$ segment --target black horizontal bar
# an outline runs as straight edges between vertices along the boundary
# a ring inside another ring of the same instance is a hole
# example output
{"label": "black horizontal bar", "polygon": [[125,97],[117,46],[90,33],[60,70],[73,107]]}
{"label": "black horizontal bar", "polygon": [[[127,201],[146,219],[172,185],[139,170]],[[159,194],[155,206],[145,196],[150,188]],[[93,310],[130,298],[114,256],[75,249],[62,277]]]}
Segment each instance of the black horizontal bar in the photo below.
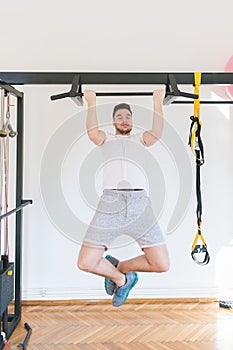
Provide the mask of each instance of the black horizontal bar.
{"label": "black horizontal bar", "polygon": [[63,93],[51,96],[50,99],[53,100],[57,100],[69,97],[71,97],[69,92],[67,93]]}
{"label": "black horizontal bar", "polygon": [[30,204],[32,204],[32,200],[22,200],[22,204],[19,206],[4,214],[0,216],[0,221],[5,218],[21,210],[26,206]]}
{"label": "black horizontal bar", "polygon": [[[152,96],[153,94],[153,92],[96,92],[96,96],[101,97],[107,97],[130,96]],[[66,93],[64,93],[56,95],[51,96],[51,100],[55,100],[62,99],[67,97],[71,97],[70,92]],[[180,94],[175,95],[178,96],[187,97],[189,98],[198,99],[198,95],[189,93],[180,92]],[[81,97],[84,96],[84,93],[76,93],[76,97],[77,96]],[[166,92],[166,96],[170,95],[172,96],[175,94],[171,92]]]}
{"label": "black horizontal bar", "polygon": [[[186,72],[179,73],[167,72],[93,72],[0,72],[0,81],[15,85],[28,84],[68,84],[72,84],[74,75],[79,75],[80,79],[80,84],[133,84],[153,84],[168,84],[168,75],[170,74],[174,75],[177,84],[194,84],[194,73]],[[201,84],[216,84],[214,85],[222,84],[226,85],[229,84],[233,84],[233,73],[223,72],[217,72],[207,73],[203,72],[202,75]]]}
{"label": "black horizontal bar", "polygon": [[[114,96],[112,97],[117,96],[115,97],[120,96],[150,96],[154,94],[151,92],[98,92],[97,91],[96,96],[104,97],[105,96],[107,97]],[[84,96],[84,94],[82,93],[77,93],[77,96]]]}
{"label": "black horizontal bar", "polygon": [[[208,100],[204,100],[199,102],[202,104],[233,104],[233,100],[218,101],[212,100],[214,101]],[[175,101],[170,103],[174,104],[193,104],[193,102],[191,101]]]}

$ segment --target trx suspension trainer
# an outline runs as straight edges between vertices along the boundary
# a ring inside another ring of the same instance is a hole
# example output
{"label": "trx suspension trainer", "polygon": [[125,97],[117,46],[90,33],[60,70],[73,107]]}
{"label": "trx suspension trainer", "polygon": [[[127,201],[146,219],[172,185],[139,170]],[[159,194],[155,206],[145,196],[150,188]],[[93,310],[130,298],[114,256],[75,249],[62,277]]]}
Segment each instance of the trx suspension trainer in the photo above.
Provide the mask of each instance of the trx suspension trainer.
{"label": "trx suspension trainer", "polygon": [[[201,136],[201,131],[202,123],[200,119],[200,97],[194,101],[194,115],[190,117],[191,121],[191,124],[189,136],[189,145],[193,153],[196,158],[196,191],[197,207],[196,211],[197,219],[197,231],[192,245],[192,249],[191,254],[192,258],[196,263],[200,265],[204,265],[208,264],[210,259],[205,240],[201,232],[202,220],[202,204],[201,187],[200,168],[204,163],[204,150],[202,141]],[[197,72],[194,75],[194,93],[199,95],[199,88],[201,81],[201,73]],[[200,238],[202,244],[196,244]],[[204,258],[199,261],[200,254]]]}

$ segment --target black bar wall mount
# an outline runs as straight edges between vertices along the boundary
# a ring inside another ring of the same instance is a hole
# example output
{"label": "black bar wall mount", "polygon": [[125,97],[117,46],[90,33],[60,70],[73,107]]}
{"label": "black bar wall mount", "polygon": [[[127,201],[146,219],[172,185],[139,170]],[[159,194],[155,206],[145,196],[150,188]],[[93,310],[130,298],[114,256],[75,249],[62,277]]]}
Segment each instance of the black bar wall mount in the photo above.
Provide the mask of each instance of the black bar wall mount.
{"label": "black bar wall mount", "polygon": [[[82,85],[89,84],[93,85],[100,84],[104,85],[105,84],[111,85],[112,84],[141,84],[146,85],[167,84],[169,74],[173,75],[177,84],[192,85],[194,84],[194,73],[190,72],[126,72],[128,73],[122,72],[0,72],[0,81],[13,85],[29,85],[34,84],[39,85],[43,85],[71,84],[75,75],[79,77]],[[224,85],[233,84],[233,72],[206,72],[208,73],[203,72],[201,84],[208,85]]]}
{"label": "black bar wall mount", "polygon": [[26,206],[30,204],[32,204],[32,200],[31,199],[29,200],[22,200],[21,203],[23,203],[19,206],[11,210],[4,214],[0,215],[0,221],[9,216],[21,210]]}

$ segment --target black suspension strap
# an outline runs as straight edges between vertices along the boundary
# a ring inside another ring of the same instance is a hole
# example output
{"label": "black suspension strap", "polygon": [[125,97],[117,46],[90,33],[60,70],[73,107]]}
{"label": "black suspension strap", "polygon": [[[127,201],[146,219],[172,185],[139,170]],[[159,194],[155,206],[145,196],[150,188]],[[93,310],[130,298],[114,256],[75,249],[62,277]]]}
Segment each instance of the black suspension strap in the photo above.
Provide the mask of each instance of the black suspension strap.
{"label": "black suspension strap", "polygon": [[[197,231],[192,245],[192,249],[191,254],[192,258],[196,263],[200,265],[204,265],[208,264],[210,259],[205,240],[201,232],[202,220],[202,207],[201,184],[201,179],[200,168],[204,163],[204,149],[201,137],[201,131],[202,123],[200,119],[200,98],[196,99],[198,100],[194,100],[194,116],[190,116],[191,122],[189,137],[189,144],[193,153],[196,158],[196,191],[197,207],[196,211],[197,219]],[[194,93],[199,95],[199,88],[201,81],[201,73],[196,72],[194,76],[195,80]],[[201,240],[202,244],[197,244],[199,239]],[[199,258],[202,257],[202,259]]]}

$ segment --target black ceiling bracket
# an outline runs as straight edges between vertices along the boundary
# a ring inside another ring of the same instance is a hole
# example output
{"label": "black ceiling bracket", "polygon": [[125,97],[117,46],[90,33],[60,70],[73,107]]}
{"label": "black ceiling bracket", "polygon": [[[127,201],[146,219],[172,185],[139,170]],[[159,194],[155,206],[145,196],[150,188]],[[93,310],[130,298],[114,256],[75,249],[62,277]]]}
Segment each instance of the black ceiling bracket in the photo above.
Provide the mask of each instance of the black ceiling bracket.
{"label": "black ceiling bracket", "polygon": [[69,97],[70,98],[79,106],[83,106],[82,91],[82,87],[79,74],[75,74],[73,77],[72,85],[70,90],[69,92],[60,94],[54,95],[50,97],[52,101]]}
{"label": "black ceiling bracket", "polygon": [[188,93],[180,91],[177,85],[177,83],[174,75],[172,74],[168,74],[168,81],[166,85],[166,95],[163,102],[164,105],[168,105],[174,102],[178,97],[182,97],[194,99],[198,99],[199,96],[195,94]]}
{"label": "black ceiling bracket", "polygon": [[70,92],[70,96],[73,101],[79,106],[83,106],[83,101],[82,97],[76,94],[79,93],[81,95],[82,95],[82,87],[80,79],[80,75],[79,74],[75,74],[72,82],[72,86]]}
{"label": "black ceiling bracket", "polygon": [[1,80],[0,81],[0,89],[4,89],[4,93],[6,97],[8,93],[10,93],[16,97],[20,97],[21,98],[23,97],[23,93],[17,90],[12,86],[8,84]]}

